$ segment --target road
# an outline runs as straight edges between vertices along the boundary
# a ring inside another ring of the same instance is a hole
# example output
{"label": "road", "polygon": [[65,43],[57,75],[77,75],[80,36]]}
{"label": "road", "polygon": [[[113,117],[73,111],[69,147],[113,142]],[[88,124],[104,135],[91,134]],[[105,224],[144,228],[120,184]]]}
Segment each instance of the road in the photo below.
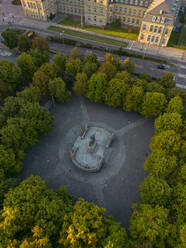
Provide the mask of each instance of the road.
{"label": "road", "polygon": [[[181,61],[177,61],[169,60],[169,62],[174,62],[174,66],[170,66],[165,70],[158,69],[157,66],[160,65],[156,62],[141,59],[131,58],[131,60],[135,65],[135,72],[138,73],[146,73],[150,75],[155,78],[157,78],[161,76],[166,72],[170,72],[174,73],[176,82],[178,87],[185,89],[186,89],[186,63],[184,62],[185,58],[185,52]],[[57,51],[62,52],[68,55],[70,54],[70,50],[72,49],[72,46],[69,46],[62,44],[50,42],[49,44],[51,49]],[[105,56],[105,52],[104,51],[96,50],[91,50],[84,48],[79,48],[80,50],[83,54],[87,54],[93,52],[97,55],[98,59],[101,60]],[[54,32],[49,30],[42,30],[38,28],[39,29],[34,29],[35,32],[39,35],[43,36],[45,37],[50,35],[51,36],[59,37],[59,33]],[[93,41],[88,41],[88,43],[90,43],[95,46],[100,46],[114,49],[118,49],[118,47],[112,45],[104,44]],[[16,56],[14,55],[6,57],[0,55],[0,59],[6,59],[10,61],[15,62],[16,60]],[[85,41],[85,40],[81,38],[63,34],[64,39],[65,38],[69,38],[74,39],[80,41]],[[0,25],[0,32],[1,32],[9,26],[7,25]],[[13,25],[13,27],[21,28],[25,28],[24,26],[18,25]],[[121,63],[126,57],[124,56],[120,56]],[[27,28],[29,29],[27,30],[33,30],[33,29]]]}

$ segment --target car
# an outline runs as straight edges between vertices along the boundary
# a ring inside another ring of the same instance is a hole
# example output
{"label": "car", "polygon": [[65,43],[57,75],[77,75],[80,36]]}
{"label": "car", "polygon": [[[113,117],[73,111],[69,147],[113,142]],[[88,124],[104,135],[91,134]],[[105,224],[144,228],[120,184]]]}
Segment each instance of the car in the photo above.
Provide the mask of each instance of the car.
{"label": "car", "polygon": [[165,70],[166,68],[167,67],[163,64],[161,64],[156,67],[159,69]]}

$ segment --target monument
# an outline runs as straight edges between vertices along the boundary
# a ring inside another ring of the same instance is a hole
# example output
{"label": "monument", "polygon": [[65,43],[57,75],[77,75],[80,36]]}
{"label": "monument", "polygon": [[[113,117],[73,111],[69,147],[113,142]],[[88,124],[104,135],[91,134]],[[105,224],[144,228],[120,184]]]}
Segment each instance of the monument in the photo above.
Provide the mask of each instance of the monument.
{"label": "monument", "polygon": [[101,168],[104,162],[105,155],[108,151],[109,146],[110,146],[114,136],[113,133],[112,133],[105,129],[101,127],[91,126],[89,123],[89,126],[85,125],[80,136],[78,136],[73,145],[70,153],[71,159],[75,166],[82,170],[89,172],[98,172]]}

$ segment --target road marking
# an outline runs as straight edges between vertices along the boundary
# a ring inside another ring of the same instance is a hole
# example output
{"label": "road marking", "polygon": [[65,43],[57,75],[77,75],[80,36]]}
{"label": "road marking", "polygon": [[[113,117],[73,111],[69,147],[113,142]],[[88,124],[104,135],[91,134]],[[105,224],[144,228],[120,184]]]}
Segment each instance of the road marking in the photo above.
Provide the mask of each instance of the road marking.
{"label": "road marking", "polygon": [[177,82],[176,87],[184,89],[186,89],[186,85],[178,84]]}
{"label": "road marking", "polygon": [[178,77],[182,78],[186,78],[186,75],[184,74],[177,74]]}
{"label": "road marking", "polygon": [[185,69],[186,69],[186,66],[184,65],[180,65],[180,68]]}

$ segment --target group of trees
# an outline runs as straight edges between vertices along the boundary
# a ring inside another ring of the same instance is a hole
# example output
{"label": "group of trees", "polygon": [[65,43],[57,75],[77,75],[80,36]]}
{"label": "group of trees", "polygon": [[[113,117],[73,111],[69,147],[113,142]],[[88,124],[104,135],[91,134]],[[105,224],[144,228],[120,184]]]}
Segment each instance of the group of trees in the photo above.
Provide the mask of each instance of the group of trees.
{"label": "group of trees", "polygon": [[[134,76],[134,66],[130,59],[126,59],[123,64],[111,54],[107,54],[100,64],[95,54],[90,54],[85,57],[76,49],[72,50],[70,58],[63,54],[57,54],[53,56],[53,61],[49,63],[48,49],[44,40],[36,39],[31,49],[27,49],[18,57],[16,65],[6,61],[0,61],[0,92],[4,82],[9,91],[17,95],[6,97],[11,94],[4,95],[5,100],[0,112],[0,247],[5,248],[58,247],[81,248],[89,247],[96,248],[183,248],[185,244],[185,232],[186,228],[184,218],[186,203],[185,199],[186,191],[185,184],[186,132],[185,117],[183,113],[183,102],[185,98],[185,91],[173,88],[175,84],[172,74],[168,73],[155,81],[148,75],[142,74],[138,77]],[[50,132],[54,118],[40,106],[39,101],[42,96],[48,96],[62,103],[69,101],[71,95],[69,83],[66,79],[69,74],[75,80],[73,91],[78,95],[84,96],[95,102],[103,102],[113,107],[120,107],[127,111],[137,111],[147,117],[158,117],[155,121],[155,135],[151,141],[150,147],[152,151],[145,161],[144,168],[149,174],[139,188],[142,203],[133,205],[134,210],[130,222],[130,239],[128,239],[125,229],[111,218],[105,215],[105,210],[82,199],[76,199],[69,195],[63,187],[56,191],[48,189],[45,182],[36,176],[32,176],[22,182],[8,177],[21,168],[25,150],[36,142],[41,135],[46,135]],[[25,81],[31,85],[22,91],[17,91]]]}

